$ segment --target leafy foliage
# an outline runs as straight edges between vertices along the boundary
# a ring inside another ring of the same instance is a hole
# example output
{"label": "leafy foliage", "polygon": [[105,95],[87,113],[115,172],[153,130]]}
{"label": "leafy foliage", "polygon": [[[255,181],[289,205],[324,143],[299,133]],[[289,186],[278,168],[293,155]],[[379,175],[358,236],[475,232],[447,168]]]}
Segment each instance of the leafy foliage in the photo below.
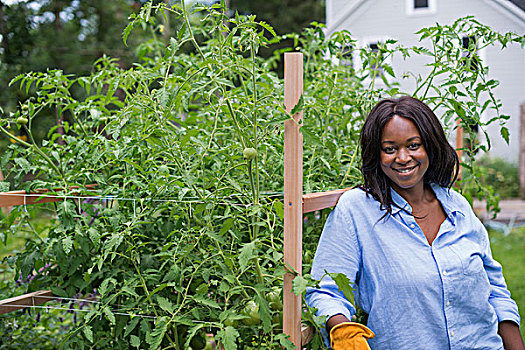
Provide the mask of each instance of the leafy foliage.
{"label": "leafy foliage", "polygon": [[[121,349],[140,347],[183,349],[209,329],[226,349],[290,348],[290,343],[282,333],[282,313],[276,300],[269,301],[269,295],[283,284],[283,209],[281,201],[283,185],[283,121],[290,118],[283,105],[283,82],[272,70],[274,61],[260,58],[259,49],[268,45],[269,24],[257,22],[254,16],[227,17],[221,5],[193,8],[201,19],[196,27],[184,5],[169,7],[161,3],[145,5],[133,18],[125,34],[127,40],[135,28],[152,26],[159,16],[174,16],[180,24],[167,45],[157,42],[142,46],[142,60],[129,69],[122,69],[116,60],[104,56],[95,62],[91,74],[75,77],[58,70],[20,75],[14,79],[24,89],[35,89],[38,93],[9,118],[1,121],[0,132],[9,137],[9,128],[27,130],[28,141],[17,139],[2,158],[2,170],[25,189],[46,188],[60,196],[97,195],[83,199],[66,199],[53,206],[57,216],[43,237],[28,241],[25,251],[9,258],[17,272],[25,276],[47,264],[50,270],[29,282],[28,290],[51,288],[55,295],[67,297],[96,293],[98,302],[91,305],[78,325],[70,329],[62,344],[67,348],[87,347]],[[418,47],[405,48],[390,40],[376,51],[355,49],[360,64],[349,66],[336,63],[343,58],[343,48],[356,43],[346,31],[325,38],[322,25],[315,25],[300,35],[289,34],[305,57],[305,91],[302,101],[304,124],[300,126],[305,138],[304,188],[308,192],[352,186],[360,183],[358,134],[365,116],[380,97],[403,94],[395,80],[396,74],[388,62],[394,56],[426,55],[433,60],[429,77],[416,77],[416,95],[444,114],[445,125],[451,129],[454,112],[463,117],[459,122],[468,126],[485,109],[495,109],[494,123],[506,119],[498,114],[499,102],[491,92],[496,83],[484,82],[486,68],[473,72],[460,63],[460,48],[448,47],[447,38],[459,37],[461,30],[475,30],[485,34],[485,42],[506,45],[521,38],[495,33],[468,17],[446,27],[438,26],[421,31],[421,39],[433,43],[434,52]],[[51,108],[68,114],[70,122],[64,122],[64,134],[53,127],[41,146],[32,139],[33,122],[40,111]],[[307,268],[327,211],[306,216],[305,268]],[[310,324],[321,324],[324,320],[307,309],[303,319]],[[298,294],[312,281],[298,279],[293,287]],[[15,228],[19,220],[16,211],[4,221]],[[194,45],[195,54],[179,51],[185,44]],[[309,346],[315,348],[321,345],[319,334]],[[29,172],[36,178],[30,182],[22,182]],[[27,123],[14,124],[19,117],[27,118]],[[74,95],[72,89],[82,90],[84,94]],[[469,169],[473,169],[468,157],[464,160]]]}

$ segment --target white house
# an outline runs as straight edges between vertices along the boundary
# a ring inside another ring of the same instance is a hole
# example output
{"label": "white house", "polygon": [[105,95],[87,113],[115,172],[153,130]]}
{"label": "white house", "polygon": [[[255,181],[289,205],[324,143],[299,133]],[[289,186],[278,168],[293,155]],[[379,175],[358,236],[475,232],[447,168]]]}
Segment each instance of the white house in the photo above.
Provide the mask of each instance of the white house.
{"label": "white house", "polygon": [[[414,34],[421,28],[431,26],[437,22],[441,24],[452,24],[454,20],[464,16],[473,15],[480,22],[499,32],[514,32],[520,35],[525,35],[525,0],[326,0],[326,18],[328,34],[342,30],[349,30],[360,46],[376,44],[390,38],[395,39],[405,46],[420,45],[419,36]],[[499,126],[489,127],[487,131],[492,141],[491,156],[500,157],[517,164],[519,151],[520,105],[525,103],[525,50],[518,45],[512,45],[501,51],[498,47],[486,48],[479,53],[481,58],[490,67],[489,76],[501,81],[495,92],[503,104],[502,113],[512,117],[506,124],[510,132],[510,142],[508,146],[499,134]],[[410,71],[423,75],[429,71],[424,57],[410,58]],[[408,92],[414,91],[415,82],[406,80],[400,82],[404,90]],[[392,64],[395,70],[400,71],[406,66],[406,62],[393,60]]]}

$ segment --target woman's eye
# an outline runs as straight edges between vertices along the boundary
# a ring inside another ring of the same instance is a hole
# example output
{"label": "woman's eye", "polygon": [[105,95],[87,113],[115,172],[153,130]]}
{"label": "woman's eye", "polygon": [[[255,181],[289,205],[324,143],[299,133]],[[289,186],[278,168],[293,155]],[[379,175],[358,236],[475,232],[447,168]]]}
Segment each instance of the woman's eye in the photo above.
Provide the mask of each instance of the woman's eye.
{"label": "woman's eye", "polygon": [[390,154],[394,153],[395,152],[395,148],[393,147],[384,147],[383,150],[385,153]]}
{"label": "woman's eye", "polygon": [[415,150],[419,148],[420,146],[420,144],[418,143],[412,143],[414,144],[410,144],[408,147],[409,150]]}

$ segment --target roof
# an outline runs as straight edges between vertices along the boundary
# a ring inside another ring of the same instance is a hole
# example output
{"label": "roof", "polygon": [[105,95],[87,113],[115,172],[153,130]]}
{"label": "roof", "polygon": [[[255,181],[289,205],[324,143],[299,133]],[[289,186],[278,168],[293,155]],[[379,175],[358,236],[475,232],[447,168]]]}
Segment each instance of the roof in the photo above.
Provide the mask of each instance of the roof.
{"label": "roof", "polygon": [[[327,16],[329,13],[328,9],[335,14],[334,18],[328,24],[328,31],[330,32],[339,27],[344,20],[356,12],[356,10],[370,0],[327,0]],[[518,23],[525,23],[525,0],[484,0],[484,2],[501,7],[504,13],[507,17],[518,21]],[[326,21],[329,21],[328,17]]]}
{"label": "roof", "polygon": [[508,0],[517,6],[524,11],[525,11],[525,0]]}

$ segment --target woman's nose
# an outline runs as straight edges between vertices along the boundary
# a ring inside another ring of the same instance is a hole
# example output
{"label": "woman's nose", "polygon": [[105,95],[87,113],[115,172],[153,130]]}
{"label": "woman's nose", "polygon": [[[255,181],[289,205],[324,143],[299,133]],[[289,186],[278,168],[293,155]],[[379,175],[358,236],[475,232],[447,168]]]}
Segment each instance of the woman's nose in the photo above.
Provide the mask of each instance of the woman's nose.
{"label": "woman's nose", "polygon": [[408,151],[403,148],[401,148],[398,152],[396,161],[400,163],[405,163],[409,162],[411,158]]}

